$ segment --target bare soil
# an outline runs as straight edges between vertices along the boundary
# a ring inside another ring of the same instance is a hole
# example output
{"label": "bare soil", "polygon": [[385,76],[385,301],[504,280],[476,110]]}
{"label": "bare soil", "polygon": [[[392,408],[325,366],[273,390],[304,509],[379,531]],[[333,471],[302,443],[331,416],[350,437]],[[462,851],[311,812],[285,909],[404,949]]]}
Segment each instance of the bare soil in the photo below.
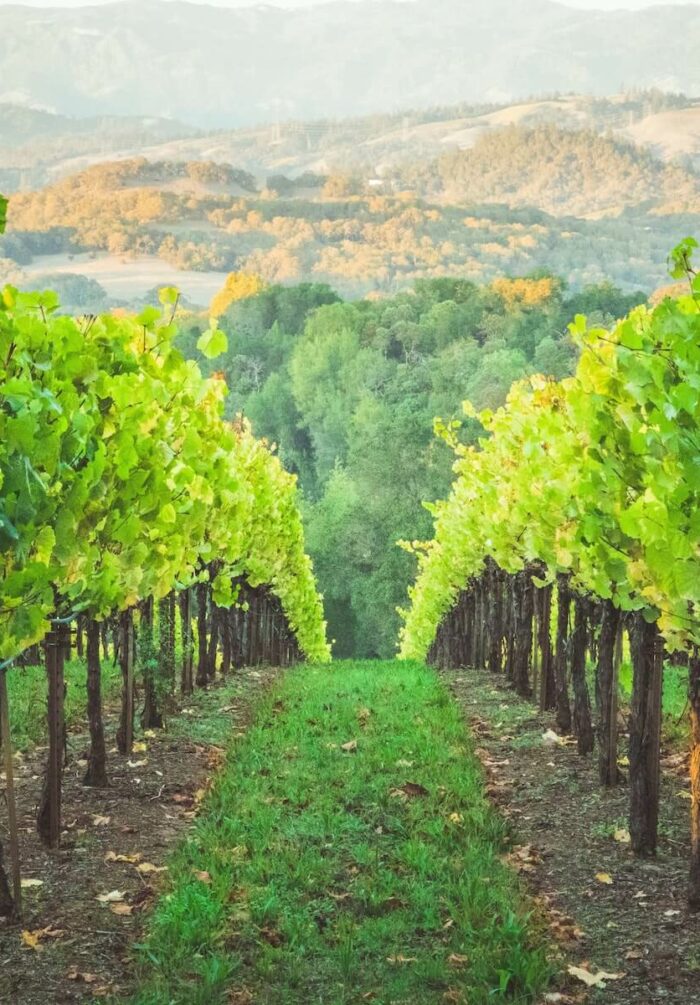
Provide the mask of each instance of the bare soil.
{"label": "bare soil", "polygon": [[[38,842],[34,817],[39,800],[45,751],[39,748],[17,761],[17,794],[20,815],[23,879],[42,883],[24,889],[24,915],[20,926],[0,921],[0,1002],[15,1005],[61,1005],[128,993],[132,978],[129,959],[130,946],[139,939],[150,905],[157,895],[167,855],[196,815],[199,801],[223,756],[223,747],[186,737],[211,735],[206,725],[215,717],[220,734],[222,714],[232,737],[246,728],[257,700],[280,671],[265,668],[237,673],[234,684],[217,687],[186,701],[169,729],[145,736],[131,757],[120,757],[113,748],[109,756],[110,788],[100,790],[83,787],[87,735],[73,732],[68,739],[70,761],[64,776],[62,847],[50,852]],[[116,722],[112,712],[106,716],[107,737],[114,736]],[[119,898],[103,904],[96,898],[108,894]]]}
{"label": "bare soil", "polygon": [[[554,935],[564,952],[563,978],[545,1002],[587,1002],[611,1005],[695,1005],[700,1002],[700,915],[689,912],[685,899],[689,849],[687,758],[681,751],[664,750],[659,849],[655,859],[635,859],[626,840],[628,793],[625,783],[607,792],[598,785],[596,757],[580,758],[573,743],[548,743],[542,735],[554,728],[554,718],[517,697],[505,680],[483,671],[462,670],[444,672],[444,678],[463,709],[486,773],[489,794],[511,822],[517,846],[511,858],[546,911]],[[588,990],[578,978],[565,975],[569,965],[623,976]]]}

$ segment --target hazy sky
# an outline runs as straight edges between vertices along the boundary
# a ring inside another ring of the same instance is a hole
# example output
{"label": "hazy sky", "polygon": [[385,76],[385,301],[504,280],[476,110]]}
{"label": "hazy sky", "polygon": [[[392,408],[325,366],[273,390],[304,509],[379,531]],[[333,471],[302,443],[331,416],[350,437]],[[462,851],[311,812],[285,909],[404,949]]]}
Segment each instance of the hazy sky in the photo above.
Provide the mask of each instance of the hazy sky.
{"label": "hazy sky", "polygon": [[[700,0],[559,0],[568,6],[586,9],[637,9],[654,5],[660,3],[682,3],[700,5]],[[112,2],[112,0],[22,0],[32,6],[49,7],[84,6]],[[321,2],[337,2],[337,0],[265,0],[269,5],[288,8],[308,6]],[[205,2],[224,7],[245,7],[255,5],[256,0],[191,0],[191,2]],[[8,6],[18,2],[18,0],[0,0],[0,6]]]}

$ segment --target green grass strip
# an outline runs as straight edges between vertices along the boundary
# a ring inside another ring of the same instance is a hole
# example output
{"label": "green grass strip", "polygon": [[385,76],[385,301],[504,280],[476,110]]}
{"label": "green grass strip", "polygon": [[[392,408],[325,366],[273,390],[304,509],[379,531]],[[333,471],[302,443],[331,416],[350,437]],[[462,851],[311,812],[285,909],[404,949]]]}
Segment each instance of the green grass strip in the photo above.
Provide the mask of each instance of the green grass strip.
{"label": "green grass strip", "polygon": [[479,1005],[496,1002],[531,1002],[550,976],[542,934],[532,919],[517,877],[500,861],[507,843],[507,826],[484,798],[482,772],[456,706],[437,676],[419,663],[339,662],[327,667],[302,667],[289,672],[262,704],[250,732],[234,745],[192,832],[170,862],[169,886],[156,908],[139,954],[141,983],[133,1001],[142,1005],[214,1005],[225,1002],[253,1002],[262,1005],[374,1003],[415,1005],[451,1001]]}

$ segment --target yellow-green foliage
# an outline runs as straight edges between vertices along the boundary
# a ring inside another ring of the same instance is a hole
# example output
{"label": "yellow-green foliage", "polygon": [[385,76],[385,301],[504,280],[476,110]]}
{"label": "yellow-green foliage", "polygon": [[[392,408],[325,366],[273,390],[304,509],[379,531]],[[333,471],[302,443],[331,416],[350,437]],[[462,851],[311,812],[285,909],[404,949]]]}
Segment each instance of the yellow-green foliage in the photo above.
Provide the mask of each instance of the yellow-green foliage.
{"label": "yellow-green foliage", "polygon": [[[246,422],[224,422],[225,383],[219,378],[205,379],[195,363],[185,360],[172,344],[177,290],[161,290],[162,308],[147,308],[139,317],[105,315],[85,320],[56,316],[56,294],[24,294],[6,286],[0,304],[0,659],[11,658],[44,636],[51,613],[87,609],[97,618],[196,581],[210,562],[219,563],[214,595],[220,605],[232,604],[231,578],[245,574],[253,585],[267,583],[279,597],[301,647],[310,659],[328,658],[324,621],[297,508],[296,483],[264,443],[255,440]],[[214,329],[200,336],[200,350],[211,359],[226,348],[226,336]]]}
{"label": "yellow-green foliage", "polygon": [[456,445],[455,480],[450,499],[435,506],[435,540],[418,549],[420,568],[402,634],[402,655],[410,657],[425,655],[440,622],[470,578],[480,573],[488,556],[510,572],[534,562],[543,563],[549,576],[562,572],[570,573],[576,587],[628,610],[642,610],[659,625],[671,647],[700,641],[700,474],[697,457],[700,438],[700,280],[689,264],[696,242],[689,239],[674,252],[674,278],[687,274],[686,295],[666,299],[653,308],[639,307],[611,331],[587,328],[583,316],[571,328],[582,349],[576,376],[558,383],[538,376],[514,385],[505,407],[479,416],[487,434],[475,448]]}

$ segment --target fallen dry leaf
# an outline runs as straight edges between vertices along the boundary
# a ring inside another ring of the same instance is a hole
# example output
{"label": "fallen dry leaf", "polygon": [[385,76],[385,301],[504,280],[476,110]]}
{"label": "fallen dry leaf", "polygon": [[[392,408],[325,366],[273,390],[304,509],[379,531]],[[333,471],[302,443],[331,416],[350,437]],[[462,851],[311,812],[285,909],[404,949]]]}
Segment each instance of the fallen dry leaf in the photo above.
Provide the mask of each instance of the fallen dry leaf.
{"label": "fallen dry leaf", "polygon": [[44,885],[43,881],[38,879],[29,878],[21,879],[21,887],[23,890],[35,888],[38,888]]}
{"label": "fallen dry leaf", "polygon": [[135,742],[132,747],[133,753],[144,753],[148,751],[148,745],[144,742]]}
{"label": "fallen dry leaf", "polygon": [[117,903],[123,901],[125,896],[124,892],[118,890],[114,890],[105,894],[97,895],[96,899],[101,903],[106,904]]}
{"label": "fallen dry leaf", "polygon": [[270,945],[274,948],[279,948],[283,942],[283,937],[277,930],[269,926],[265,926],[260,931],[261,937]]}
{"label": "fallen dry leaf", "polygon": [[196,871],[194,875],[196,879],[205,884],[208,885],[212,883],[212,879],[210,875],[207,871]]}
{"label": "fallen dry leaf", "polygon": [[370,708],[362,707],[357,712],[357,717],[359,725],[364,728],[367,724],[372,714]]}
{"label": "fallen dry leaf", "polygon": [[348,742],[341,745],[341,749],[346,752],[356,752],[358,748],[358,744],[356,740],[353,740]]}
{"label": "fallen dry leaf", "polygon": [[21,939],[24,946],[34,950],[38,950],[40,939],[38,933],[27,930],[23,930],[21,934]]}
{"label": "fallen dry leaf", "polygon": [[111,821],[111,816],[94,815],[92,819],[93,825],[97,827],[107,826]]}
{"label": "fallen dry leaf", "polygon": [[395,762],[395,766],[400,768],[409,769],[414,766],[414,762],[404,759],[400,759]]}
{"label": "fallen dry leaf", "polygon": [[113,862],[120,863],[135,864],[141,861],[141,854],[137,853],[130,855],[118,854],[113,851],[108,851],[104,858],[104,862]]}
{"label": "fallen dry leaf", "polygon": [[468,956],[454,953],[448,957],[447,961],[450,966],[456,969],[460,969],[464,967],[468,964],[469,960]]}
{"label": "fallen dry leaf", "polygon": [[47,928],[32,931],[28,930],[22,930],[21,937],[23,943],[26,947],[34,950],[38,950],[41,942],[47,939],[56,939],[61,938],[66,935],[65,930],[55,929],[51,926],[45,927]]}
{"label": "fallen dry leaf", "polygon": [[244,988],[242,989],[235,989],[229,992],[228,1001],[229,1005],[253,1005],[254,1001],[253,993]]}
{"label": "fallen dry leaf", "polygon": [[625,960],[638,960],[643,959],[644,955],[643,951],[636,949],[629,949],[625,955]]}
{"label": "fallen dry leaf", "polygon": [[505,856],[505,861],[509,863],[517,871],[523,873],[531,873],[535,871],[537,866],[540,862],[540,858],[537,852],[531,844],[524,846],[517,846],[510,853]]}
{"label": "fallen dry leaf", "polygon": [[214,771],[219,769],[222,765],[225,759],[225,752],[222,748],[216,747],[212,747],[207,751],[206,759],[207,767]]}
{"label": "fallen dry leaf", "polygon": [[631,837],[630,832],[626,829],[622,828],[618,829],[614,832],[614,840],[620,843],[627,844],[631,843]]}
{"label": "fallen dry leaf", "polygon": [[143,862],[137,866],[137,871],[141,874],[145,875],[157,873],[161,873],[167,871],[168,866],[159,867],[149,862]]}
{"label": "fallen dry leaf", "polygon": [[133,906],[125,903],[110,903],[110,909],[112,913],[118,916],[130,916],[133,912]]}
{"label": "fallen dry leaf", "polygon": [[66,980],[89,984],[95,983],[98,979],[97,975],[87,972],[81,972],[77,970],[78,969],[74,967],[65,974]]}
{"label": "fallen dry leaf", "polygon": [[625,977],[625,973],[610,973],[603,971],[595,973],[581,967],[570,965],[567,972],[578,980],[590,987],[604,987],[606,981],[615,981],[620,980]]}
{"label": "fallen dry leaf", "polygon": [[413,963],[417,962],[417,958],[413,957],[406,957],[401,954],[396,954],[398,955],[386,957],[387,961],[391,964],[406,964]]}
{"label": "fallen dry leaf", "polygon": [[144,757],[144,759],[136,761],[130,761],[132,760],[127,761],[128,766],[133,769],[145,766],[148,764],[148,759]]}
{"label": "fallen dry leaf", "polygon": [[455,988],[448,988],[448,990],[442,995],[442,1001],[451,1005],[467,1005],[467,1000],[463,992]]}
{"label": "fallen dry leaf", "polygon": [[598,872],[595,877],[598,882],[605,885],[613,885],[614,881],[611,875],[603,872]]}
{"label": "fallen dry leaf", "polygon": [[397,798],[412,798],[425,797],[429,795],[429,791],[419,783],[407,782],[403,786],[396,788],[390,789],[390,796]]}

